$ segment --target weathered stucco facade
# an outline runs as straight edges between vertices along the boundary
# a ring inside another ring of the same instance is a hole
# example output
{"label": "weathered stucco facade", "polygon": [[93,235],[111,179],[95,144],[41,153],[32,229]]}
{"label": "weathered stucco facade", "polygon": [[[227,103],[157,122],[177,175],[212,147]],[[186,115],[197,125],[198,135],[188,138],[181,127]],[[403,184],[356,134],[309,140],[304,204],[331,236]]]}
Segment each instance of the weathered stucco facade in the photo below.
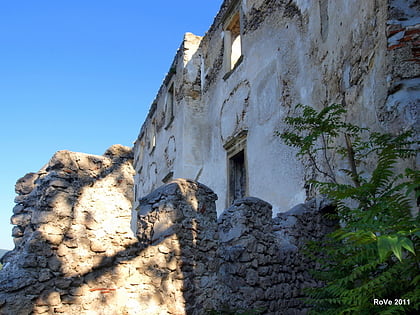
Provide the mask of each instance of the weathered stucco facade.
{"label": "weathered stucco facade", "polygon": [[312,176],[312,170],[296,160],[294,150],[284,145],[273,131],[284,129],[283,118],[290,113],[294,105],[301,103],[319,108],[334,103],[344,103],[348,111],[348,120],[377,130],[395,132],[414,127],[418,132],[419,74],[419,5],[412,1],[385,0],[365,1],[298,0],[294,1],[258,0],[224,1],[213,24],[203,38],[187,33],[144,123],[134,147],[136,176],[135,181],[135,209],[140,198],[170,179],[178,177],[196,179],[214,189],[219,198],[217,204],[218,214],[236,198],[249,195],[258,197],[271,203],[275,213],[285,211],[294,205],[305,200],[309,190],[304,181]]}

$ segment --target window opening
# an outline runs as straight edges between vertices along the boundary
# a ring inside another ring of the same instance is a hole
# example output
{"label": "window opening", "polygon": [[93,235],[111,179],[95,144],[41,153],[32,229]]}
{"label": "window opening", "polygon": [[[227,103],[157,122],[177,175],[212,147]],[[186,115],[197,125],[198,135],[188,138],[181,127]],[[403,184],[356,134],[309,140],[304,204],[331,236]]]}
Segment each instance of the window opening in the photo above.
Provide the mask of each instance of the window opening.
{"label": "window opening", "polygon": [[242,198],[248,195],[248,177],[246,148],[247,136],[248,130],[241,130],[233,136],[229,137],[223,146],[227,153],[227,194],[226,198],[227,204],[226,206],[230,206],[236,199]]}
{"label": "window opening", "polygon": [[240,20],[240,15],[238,10],[230,19],[225,28],[225,47],[226,57],[227,71],[233,70],[242,55],[241,43]]}
{"label": "window opening", "polygon": [[169,88],[166,95],[165,114],[166,127],[164,128],[168,128],[172,122],[174,118],[174,84],[172,83]]}
{"label": "window opening", "polygon": [[236,200],[242,198],[246,196],[246,175],[245,158],[245,154],[243,149],[241,151],[234,155],[229,158],[229,204],[231,204]]}
{"label": "window opening", "polygon": [[153,121],[149,130],[149,139],[148,144],[150,153],[152,153],[154,151],[156,144],[156,130],[155,121]]}

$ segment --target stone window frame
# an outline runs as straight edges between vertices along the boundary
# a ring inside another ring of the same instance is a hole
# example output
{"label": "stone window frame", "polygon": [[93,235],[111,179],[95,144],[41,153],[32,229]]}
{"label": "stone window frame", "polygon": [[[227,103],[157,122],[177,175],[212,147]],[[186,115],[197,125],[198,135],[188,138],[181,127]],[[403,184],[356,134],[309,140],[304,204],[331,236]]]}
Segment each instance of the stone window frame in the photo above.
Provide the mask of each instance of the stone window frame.
{"label": "stone window frame", "polygon": [[234,159],[240,154],[243,154],[243,165],[245,174],[244,191],[244,197],[249,195],[249,178],[247,154],[247,138],[248,130],[241,130],[238,134],[231,138],[224,144],[224,148],[226,151],[227,157],[226,161],[227,165],[227,171],[226,175],[227,181],[227,187],[226,206],[229,207],[236,200],[233,193],[234,187],[232,187],[232,176]]}
{"label": "stone window frame", "polygon": [[[224,44],[224,64],[225,74],[223,78],[225,81],[232,73],[241,63],[243,59],[242,30],[240,3],[240,1],[235,1],[227,12],[225,16],[223,24]],[[233,63],[232,58],[233,46],[238,38],[239,40],[239,55]],[[232,39],[232,33],[235,36]]]}

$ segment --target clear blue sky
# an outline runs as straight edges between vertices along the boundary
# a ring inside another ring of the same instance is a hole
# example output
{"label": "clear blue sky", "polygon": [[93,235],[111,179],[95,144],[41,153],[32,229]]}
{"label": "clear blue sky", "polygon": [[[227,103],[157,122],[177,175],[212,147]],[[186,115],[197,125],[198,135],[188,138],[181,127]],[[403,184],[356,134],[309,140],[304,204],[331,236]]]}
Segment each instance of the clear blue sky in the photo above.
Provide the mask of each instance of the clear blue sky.
{"label": "clear blue sky", "polygon": [[14,204],[14,185],[17,179],[29,172],[37,172],[56,151],[65,149],[101,155],[110,145],[118,143],[130,146],[137,136],[142,123],[186,31],[202,36],[210,26],[223,0],[140,1],[136,0],[36,0],[0,1],[0,128],[1,144],[0,165],[0,248],[12,249],[10,218]]}

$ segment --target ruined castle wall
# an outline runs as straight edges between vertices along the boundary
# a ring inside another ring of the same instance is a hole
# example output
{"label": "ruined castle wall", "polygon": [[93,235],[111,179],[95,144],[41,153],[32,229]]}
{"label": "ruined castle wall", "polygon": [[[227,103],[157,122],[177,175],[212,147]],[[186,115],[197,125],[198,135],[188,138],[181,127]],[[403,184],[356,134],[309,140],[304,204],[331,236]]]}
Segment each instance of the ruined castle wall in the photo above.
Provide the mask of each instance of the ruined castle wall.
{"label": "ruined castle wall", "polygon": [[[215,309],[218,305],[217,291],[218,283],[217,273],[219,266],[219,261],[217,257],[217,224],[215,204],[217,197],[210,189],[203,185],[189,180],[180,179],[159,188],[141,200],[138,215],[138,238],[145,248],[142,259],[149,267],[143,270],[151,277],[152,285],[159,294],[160,300],[158,305],[159,314],[203,314],[206,309]],[[147,314],[144,311],[138,314]]]}
{"label": "ruined castle wall", "polygon": [[[126,272],[120,276],[111,273],[113,264],[121,266],[120,271],[130,269],[123,263],[127,248],[138,242],[130,228],[133,183],[132,152],[130,148],[114,145],[102,156],[91,155],[66,151],[58,151],[43,169],[36,173],[29,173],[16,183],[17,196],[12,218],[15,249],[2,258],[3,268],[0,273],[0,314],[45,314],[49,313],[82,314],[93,314],[95,309],[104,314],[115,314],[105,309],[117,300],[117,296],[132,293],[134,288],[125,280]],[[114,291],[116,286],[124,287],[118,294]]]}
{"label": "ruined castle wall", "polygon": [[302,253],[308,240],[320,239],[327,233],[334,229],[335,223],[325,218],[324,214],[330,209],[327,203],[315,199],[304,204],[300,204],[285,213],[281,213],[272,219],[271,205],[257,198],[248,197],[235,201],[233,205],[222,213],[219,219],[219,256],[220,260],[218,296],[221,305],[227,305],[230,309],[247,310],[259,310],[264,314],[307,314],[308,307],[304,302],[304,289],[321,285],[310,276],[310,270],[315,270],[315,264]]}
{"label": "ruined castle wall", "polygon": [[[245,0],[239,1],[225,0],[208,33],[203,38],[190,34],[186,35],[145,122],[134,147],[134,199],[130,149],[114,145],[102,157],[63,151],[58,152],[40,172],[27,174],[15,185],[18,195],[12,219],[15,249],[3,258],[4,267],[0,274],[0,309],[2,314],[116,314],[202,314],[203,310],[225,305],[230,308],[262,308],[269,314],[305,313],[302,289],[316,285],[307,272],[314,265],[305,259],[301,250],[306,239],[319,238],[334,227],[321,216],[328,207],[315,200],[283,212],[306,198],[305,180],[312,175],[310,170],[295,159],[293,150],[283,145],[273,132],[284,128],[283,119],[298,102],[319,107],[336,102],[346,105],[349,121],[381,131],[397,132],[410,127],[418,128],[419,52],[419,4],[413,0],[341,1],[329,0]],[[228,209],[231,171],[229,156],[240,150],[245,153],[237,160],[246,170],[245,195],[256,196],[270,203],[254,198],[238,198]],[[227,28],[236,11],[240,14],[241,56],[234,67],[228,67]],[[176,176],[197,179],[215,190],[219,197],[216,203],[220,218],[216,223],[215,194],[205,186],[190,180],[178,180],[153,191]],[[138,216],[131,213],[133,200]]]}
{"label": "ruined castle wall", "polygon": [[211,153],[205,161],[201,181],[213,188],[220,197],[219,210],[226,206],[229,170],[227,160],[228,144],[238,138],[242,130],[247,130],[246,143],[246,158],[248,177],[248,195],[255,196],[272,203],[274,213],[285,211],[306,198],[305,180],[312,177],[312,170],[295,159],[295,151],[284,145],[280,139],[273,134],[275,130],[282,131],[285,127],[283,120],[285,116],[292,113],[291,108],[300,103],[320,108],[331,103],[343,103],[349,111],[347,119],[362,126],[377,129],[388,130],[388,126],[382,126],[377,117],[379,106],[385,103],[388,91],[387,78],[387,54],[385,30],[388,19],[388,9],[386,1],[240,1],[243,60],[234,70],[227,74],[223,67],[226,62],[223,35],[224,20],[230,13],[221,11],[210,32],[202,40],[206,82],[203,89],[202,102],[209,105],[209,120],[219,122],[210,128],[207,144]]}
{"label": "ruined castle wall", "polygon": [[399,129],[402,125],[405,128],[414,128],[419,135],[420,127],[418,110],[420,85],[420,18],[420,5],[418,1],[412,0],[389,0],[389,8],[387,25],[386,29],[387,43],[387,50],[388,72],[387,82],[388,86],[388,94],[386,102],[379,107],[379,118],[382,124],[392,130]]}
{"label": "ruined castle wall", "polygon": [[[273,213],[282,212],[303,201],[310,192],[305,180],[313,177],[313,169],[296,160],[294,150],[284,145],[273,132],[285,130],[284,117],[292,113],[293,106],[300,103],[320,108],[333,103],[343,103],[348,111],[347,120],[364,127],[369,127],[376,131],[395,132],[414,127],[418,131],[418,79],[420,68],[418,57],[418,3],[412,0],[347,1],[343,0],[296,0],[292,1],[276,0],[225,0],[212,25],[195,50],[188,65],[189,79],[184,90],[190,90],[191,99],[184,93],[178,94],[177,102],[178,110],[183,111],[173,128],[184,128],[184,138],[173,132],[163,133],[156,146],[171,152],[172,143],[176,142],[176,156],[183,156],[186,160],[177,160],[172,168],[173,177],[185,177],[196,179],[213,188],[219,197],[217,204],[218,213],[230,205],[229,156],[239,147],[244,150],[246,174],[245,195],[256,196],[273,204]],[[146,187],[159,185],[171,168],[160,163],[153,166],[158,177],[150,177],[145,170],[162,155],[156,151],[147,158],[139,158],[136,166],[139,182],[147,183],[138,198],[149,192]],[[232,70],[227,65],[229,57],[227,25],[236,11],[240,14],[241,58]],[[336,169],[346,167],[345,162],[336,161]],[[145,128],[150,125],[146,120]]]}
{"label": "ruined castle wall", "polygon": [[[46,314],[184,314],[207,308],[214,308],[214,292],[216,278],[216,229],[217,224],[214,200],[217,198],[211,190],[201,184],[180,180],[155,191],[142,201],[135,235],[131,229],[131,217],[133,185],[132,153],[130,149],[122,146],[112,146],[103,157],[65,151],[58,151],[40,172],[28,174],[17,182],[16,189],[18,195],[12,221],[15,226],[13,233],[16,246],[2,261],[5,267],[0,271],[0,313],[5,315]],[[201,310],[193,314],[202,314]]]}
{"label": "ruined castle wall", "polygon": [[[154,273],[164,280],[153,283],[160,286],[160,295],[164,303],[159,306],[164,309],[170,305],[179,305],[178,310],[184,308],[187,314],[202,314],[207,310],[259,310],[264,314],[306,314],[308,309],[303,300],[305,296],[302,289],[319,285],[310,275],[310,270],[315,268],[315,264],[302,253],[307,240],[319,239],[334,229],[336,223],[325,218],[324,214],[332,208],[320,199],[297,205],[289,211],[272,218],[272,206],[266,202],[256,198],[249,197],[237,200],[216,219],[215,201],[218,197],[206,186],[190,180],[179,179],[154,191],[141,200],[138,215],[138,239],[150,254],[141,258],[154,268]],[[168,290],[162,292],[162,287]]]}
{"label": "ruined castle wall", "polygon": [[[17,198],[19,211],[12,219],[23,234],[15,234],[16,248],[3,259],[4,268],[0,273],[0,314],[160,314],[164,315],[201,314],[213,310],[263,310],[263,314],[305,314],[307,309],[302,300],[303,288],[318,285],[309,275],[309,271],[314,265],[301,254],[305,240],[321,237],[334,226],[322,217],[323,205],[316,202],[298,206],[287,213],[272,219],[271,205],[259,199],[250,197],[238,200],[217,219],[215,201],[217,197],[209,188],[197,182],[179,179],[159,188],[141,200],[138,215],[136,236],[130,230],[131,177],[132,173],[130,151],[120,147],[114,147],[109,157],[93,156],[63,151],[58,152],[41,172],[26,176],[18,182],[17,188],[21,195]],[[26,222],[17,220],[18,214],[29,214]]]}
{"label": "ruined castle wall", "polygon": [[197,53],[200,37],[187,32],[155,100],[151,107],[147,118],[134,145],[134,166],[136,170],[135,183],[135,210],[139,205],[137,201],[155,189],[177,177],[195,178],[197,174],[197,169],[202,163],[201,140],[204,128],[200,128],[200,123],[205,121],[202,116],[202,107],[198,100],[200,93],[200,83],[196,81],[200,67],[200,59]]}

